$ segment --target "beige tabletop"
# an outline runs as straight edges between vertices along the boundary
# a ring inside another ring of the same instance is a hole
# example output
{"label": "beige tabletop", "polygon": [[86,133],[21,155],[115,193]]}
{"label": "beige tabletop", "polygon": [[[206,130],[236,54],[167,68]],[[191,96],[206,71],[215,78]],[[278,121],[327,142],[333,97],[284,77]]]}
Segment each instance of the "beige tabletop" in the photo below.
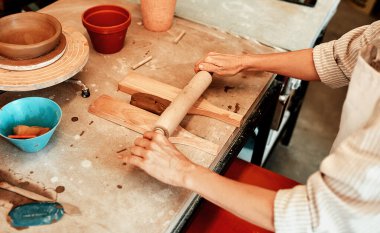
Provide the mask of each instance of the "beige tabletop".
{"label": "beige tabletop", "polygon": [[[80,215],[65,215],[59,222],[49,225],[28,228],[21,232],[163,232],[171,231],[195,195],[186,190],[165,185],[135,168],[125,164],[118,157],[124,153],[124,149],[131,146],[138,134],[128,129],[90,114],[87,110],[90,104],[102,94],[129,101],[130,95],[117,91],[118,83],[126,77],[132,66],[148,56],[153,56],[152,60],[134,71],[182,89],[194,75],[193,66],[196,61],[210,51],[216,51],[230,53],[265,53],[274,52],[272,48],[238,38],[216,30],[181,19],[176,18],[173,26],[169,31],[161,33],[148,32],[140,23],[141,19],[138,5],[119,0],[114,0],[111,4],[122,5],[132,13],[132,22],[127,34],[124,48],[119,53],[108,55],[100,54],[94,51],[90,43],[90,52],[88,62],[74,78],[81,79],[90,89],[92,95],[88,98],[82,98],[80,88],[70,83],[61,83],[48,88],[26,92],[10,92],[0,95],[0,107],[12,100],[28,96],[39,96],[49,98],[57,102],[62,107],[63,115],[60,125],[47,146],[42,151],[32,154],[24,153],[3,139],[0,139],[0,178],[11,183],[42,194],[56,196],[59,202],[72,204],[80,209]],[[232,77],[215,79],[203,95],[208,101],[223,109],[234,111],[234,106],[239,105],[238,114],[247,115],[252,111],[273,80],[273,75],[269,73],[246,73]],[[238,128],[216,120],[201,116],[187,116],[181,124],[185,129],[198,136],[220,145],[222,149],[217,156],[186,146],[177,146],[180,150],[195,162],[211,169],[225,155],[230,144],[237,136]],[[84,10],[94,5],[110,3],[105,0],[60,0],[42,10],[58,18],[64,27],[71,28],[81,33],[90,41],[87,33],[81,22],[81,15]],[[6,216],[9,210],[9,201],[15,204],[25,202],[20,196],[0,189],[0,232],[13,232],[14,230],[6,221]],[[172,42],[184,29],[187,33],[178,44]],[[79,120],[73,121],[73,116]]]}

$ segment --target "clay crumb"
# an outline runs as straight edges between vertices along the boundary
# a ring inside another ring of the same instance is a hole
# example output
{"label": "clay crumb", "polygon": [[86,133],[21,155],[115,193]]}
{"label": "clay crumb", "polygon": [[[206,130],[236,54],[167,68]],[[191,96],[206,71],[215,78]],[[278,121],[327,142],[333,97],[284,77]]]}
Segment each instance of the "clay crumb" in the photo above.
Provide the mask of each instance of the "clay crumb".
{"label": "clay crumb", "polygon": [[122,149],[116,152],[116,153],[120,153],[126,151],[128,149],[125,148],[123,149]]}
{"label": "clay crumb", "polygon": [[232,106],[230,105],[229,104],[227,108],[230,110],[232,109]]}
{"label": "clay crumb", "polygon": [[123,162],[122,165],[126,166],[128,164],[125,162]]}
{"label": "clay crumb", "polygon": [[234,113],[238,113],[239,109],[240,111],[240,107],[239,103],[236,103],[235,106]]}
{"label": "clay crumb", "polygon": [[95,122],[93,121],[92,121],[88,124],[91,125]]}
{"label": "clay crumb", "polygon": [[23,188],[24,188],[24,187],[29,185],[30,183],[27,181],[23,181],[25,182],[22,182],[18,185]]}
{"label": "clay crumb", "polygon": [[79,120],[79,118],[77,117],[72,117],[71,120],[73,122],[75,122]]}
{"label": "clay crumb", "polygon": [[85,132],[86,131],[82,131],[80,134],[80,136],[84,136],[83,135]]}
{"label": "clay crumb", "polygon": [[236,88],[232,86],[224,86],[224,92],[226,93],[230,90]]}
{"label": "clay crumb", "polygon": [[57,194],[58,193],[61,193],[65,191],[65,187],[63,186],[57,186],[55,190]]}
{"label": "clay crumb", "polygon": [[122,185],[117,185],[118,190],[119,189],[122,189]]}

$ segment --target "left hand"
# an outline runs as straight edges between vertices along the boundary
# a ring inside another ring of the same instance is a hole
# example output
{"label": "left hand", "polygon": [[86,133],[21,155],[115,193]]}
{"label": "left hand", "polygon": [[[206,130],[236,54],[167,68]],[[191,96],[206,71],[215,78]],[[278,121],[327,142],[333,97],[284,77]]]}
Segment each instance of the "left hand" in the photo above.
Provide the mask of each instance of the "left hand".
{"label": "left hand", "polygon": [[131,153],[126,158],[126,162],[140,168],[150,175],[163,182],[171,185],[184,187],[185,185],[187,174],[192,171],[198,166],[192,162],[176,149],[174,145],[168,141],[168,140],[164,135],[154,132],[149,131],[144,133],[143,137],[137,138],[134,143],[135,144],[131,149]]}
{"label": "left hand", "polygon": [[222,54],[214,52],[210,52],[205,57],[201,59],[195,64],[194,69],[196,73],[202,70],[214,73],[221,76],[231,76],[235,75],[243,70],[247,68],[245,64],[249,60],[249,56],[247,55]]}

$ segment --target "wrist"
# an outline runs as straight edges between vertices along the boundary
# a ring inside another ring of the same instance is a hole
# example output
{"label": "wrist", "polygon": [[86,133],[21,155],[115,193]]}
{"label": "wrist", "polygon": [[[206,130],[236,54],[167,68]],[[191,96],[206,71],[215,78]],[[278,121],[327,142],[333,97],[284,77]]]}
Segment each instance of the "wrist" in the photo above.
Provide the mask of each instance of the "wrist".
{"label": "wrist", "polygon": [[209,170],[199,165],[193,164],[192,163],[192,167],[187,170],[187,172],[185,172],[183,178],[182,187],[190,190],[193,191],[197,192],[196,188],[198,187],[200,182],[199,182],[207,173],[212,172]]}
{"label": "wrist", "polygon": [[258,69],[255,66],[255,62],[256,56],[254,55],[244,55],[242,56],[241,65],[241,70],[254,71]]}

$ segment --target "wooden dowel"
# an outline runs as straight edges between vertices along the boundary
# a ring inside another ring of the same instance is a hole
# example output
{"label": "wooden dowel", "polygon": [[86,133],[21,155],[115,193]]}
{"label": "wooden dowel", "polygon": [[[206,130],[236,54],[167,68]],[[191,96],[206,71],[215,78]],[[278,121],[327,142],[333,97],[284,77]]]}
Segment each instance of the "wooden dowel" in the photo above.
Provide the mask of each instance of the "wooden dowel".
{"label": "wooden dowel", "polygon": [[152,56],[150,56],[148,57],[136,64],[132,66],[133,71],[134,70],[148,62],[152,59]]}
{"label": "wooden dowel", "polygon": [[186,33],[186,31],[182,31],[180,35],[174,40],[174,43],[177,44],[183,37]]}

